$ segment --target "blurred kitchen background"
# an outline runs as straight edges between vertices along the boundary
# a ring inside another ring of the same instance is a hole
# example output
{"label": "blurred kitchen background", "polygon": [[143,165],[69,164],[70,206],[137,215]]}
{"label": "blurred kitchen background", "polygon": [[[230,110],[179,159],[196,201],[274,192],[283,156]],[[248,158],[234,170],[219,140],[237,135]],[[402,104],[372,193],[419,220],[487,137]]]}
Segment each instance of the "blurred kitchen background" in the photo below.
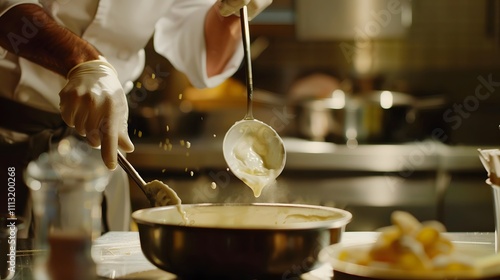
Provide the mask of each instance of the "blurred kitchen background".
{"label": "blurred kitchen background", "polygon": [[[223,159],[221,147],[224,134],[233,123],[243,118],[245,111],[245,76],[242,68],[230,79],[220,86],[212,89],[196,89],[166,60],[155,53],[150,42],[147,47],[147,67],[129,95],[131,118],[129,128],[137,149],[127,157],[147,180],[159,179],[168,183],[186,203],[211,202],[275,202],[304,203],[333,206],[349,210],[355,216],[347,230],[371,230],[389,224],[389,214],[396,209],[409,211],[422,220],[439,219],[452,231],[494,231],[493,198],[489,186],[485,184],[486,173],[479,160],[477,148],[496,148],[500,141],[500,0],[274,0],[272,5],[250,23],[252,47],[255,117],[273,126],[284,138],[287,149],[287,164],[276,185],[266,189],[261,197],[254,198],[249,188],[231,175]],[[367,106],[349,110],[327,102],[368,99],[382,92],[389,92],[394,106],[383,109]],[[335,80],[313,79],[297,94],[295,81],[309,73],[333,74]],[[131,182],[133,209],[148,207],[147,202],[138,188]],[[346,124],[353,112],[359,117],[354,123]]]}

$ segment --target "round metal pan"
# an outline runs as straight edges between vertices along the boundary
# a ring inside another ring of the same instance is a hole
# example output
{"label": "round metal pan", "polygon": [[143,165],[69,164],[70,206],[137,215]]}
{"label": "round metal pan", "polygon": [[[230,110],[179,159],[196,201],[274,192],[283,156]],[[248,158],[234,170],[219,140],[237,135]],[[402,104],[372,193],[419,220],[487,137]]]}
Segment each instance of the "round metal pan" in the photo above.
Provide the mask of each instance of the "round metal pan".
{"label": "round metal pan", "polygon": [[143,209],[133,212],[132,217],[138,226],[142,251],[148,260],[161,269],[175,274],[182,279],[294,279],[318,266],[317,258],[319,251],[329,245],[339,242],[347,224],[351,221],[352,215],[347,211],[335,208],[309,205],[289,204],[261,203],[257,204],[187,204],[182,207],[189,219],[187,226],[183,221],[176,207],[171,206]]}

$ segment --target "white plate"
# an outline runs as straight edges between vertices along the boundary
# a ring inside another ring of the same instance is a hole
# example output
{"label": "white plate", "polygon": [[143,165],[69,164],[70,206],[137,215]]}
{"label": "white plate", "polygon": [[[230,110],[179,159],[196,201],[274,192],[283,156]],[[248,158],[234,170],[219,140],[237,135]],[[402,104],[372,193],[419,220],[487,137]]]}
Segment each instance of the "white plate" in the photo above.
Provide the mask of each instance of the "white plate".
{"label": "white plate", "polygon": [[[344,250],[351,251],[366,252],[372,247],[374,242],[360,244],[346,244],[340,243],[328,246],[322,250],[319,255],[319,260],[331,265],[335,271],[341,272],[346,274],[377,279],[441,279],[477,279],[491,277],[499,274],[499,269],[484,271],[479,270],[461,271],[413,271],[393,269],[360,265],[355,263],[343,261],[338,259],[339,253]],[[454,242],[457,252],[466,254],[475,258],[480,258],[490,256],[494,254],[494,249],[490,244],[470,242]]]}

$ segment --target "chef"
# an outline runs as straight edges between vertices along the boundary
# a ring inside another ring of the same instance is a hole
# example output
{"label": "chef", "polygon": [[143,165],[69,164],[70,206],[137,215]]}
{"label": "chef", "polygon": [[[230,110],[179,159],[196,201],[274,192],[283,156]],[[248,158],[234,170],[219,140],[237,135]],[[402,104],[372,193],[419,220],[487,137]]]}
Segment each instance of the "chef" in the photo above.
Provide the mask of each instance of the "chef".
{"label": "chef", "polygon": [[[120,168],[116,169],[118,148],[124,152],[132,152],[135,148],[127,133],[128,108],[126,93],[132,89],[133,81],[141,74],[145,61],[144,45],[153,37],[155,51],[168,59],[176,69],[186,74],[192,84],[197,87],[214,87],[236,72],[242,60],[241,31],[238,17],[240,8],[247,4],[250,20],[271,4],[272,0],[169,0],[147,1],[125,0],[55,0],[28,1],[0,0],[0,110],[2,114],[0,122],[1,181],[7,182],[8,170],[15,170],[16,192],[16,214],[20,215],[25,208],[26,187],[22,183],[22,173],[27,163],[49,149],[51,143],[71,134],[79,135],[92,146],[112,173],[111,183],[105,190],[108,230],[129,230],[130,202],[127,177]],[[7,184],[2,182],[2,197],[6,197]]]}

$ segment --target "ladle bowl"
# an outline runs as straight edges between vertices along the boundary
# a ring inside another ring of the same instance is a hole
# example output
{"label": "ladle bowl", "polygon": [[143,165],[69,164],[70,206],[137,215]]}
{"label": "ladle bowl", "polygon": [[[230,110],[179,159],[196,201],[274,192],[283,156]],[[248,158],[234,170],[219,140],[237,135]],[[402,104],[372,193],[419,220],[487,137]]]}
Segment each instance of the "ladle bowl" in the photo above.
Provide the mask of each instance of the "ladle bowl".
{"label": "ladle bowl", "polygon": [[244,119],[235,123],[227,132],[223,141],[223,153],[225,160],[233,174],[242,180],[239,160],[234,154],[235,149],[240,145],[242,141],[247,142],[255,141],[258,143],[257,152],[264,160],[264,167],[273,171],[275,177],[279,176],[284,169],[286,158],[285,146],[281,138],[273,128],[263,122],[256,119]]}

